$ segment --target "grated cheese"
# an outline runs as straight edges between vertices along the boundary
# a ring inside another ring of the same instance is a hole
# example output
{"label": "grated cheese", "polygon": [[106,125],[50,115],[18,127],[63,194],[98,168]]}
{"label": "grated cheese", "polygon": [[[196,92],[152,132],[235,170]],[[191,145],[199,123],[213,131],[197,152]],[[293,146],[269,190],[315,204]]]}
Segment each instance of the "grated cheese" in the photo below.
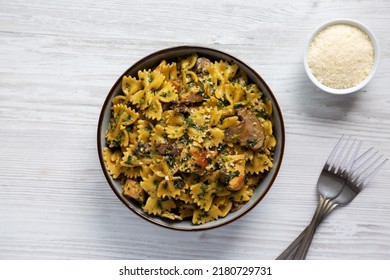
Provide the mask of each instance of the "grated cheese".
{"label": "grated cheese", "polygon": [[369,74],[373,66],[374,60],[374,47],[368,35],[360,29],[354,26],[346,24],[335,24],[324,29],[314,38],[310,45],[308,53],[308,64],[313,74],[319,82],[329,87],[337,89],[344,89],[352,87],[363,81]]}

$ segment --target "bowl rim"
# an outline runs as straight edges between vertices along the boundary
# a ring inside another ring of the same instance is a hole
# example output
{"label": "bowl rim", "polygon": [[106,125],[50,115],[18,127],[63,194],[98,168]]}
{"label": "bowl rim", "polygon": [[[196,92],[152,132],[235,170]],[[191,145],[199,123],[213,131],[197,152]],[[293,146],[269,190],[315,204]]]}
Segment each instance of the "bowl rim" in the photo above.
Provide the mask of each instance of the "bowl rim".
{"label": "bowl rim", "polygon": [[[366,86],[371,80],[374,76],[377,70],[379,62],[380,54],[380,49],[378,41],[376,37],[372,31],[365,25],[359,21],[353,19],[345,18],[337,18],[323,23],[314,29],[306,43],[304,50],[303,59],[305,71],[310,80],[320,89],[326,92],[338,95],[350,94],[359,90]],[[373,46],[374,50],[374,60],[372,68],[370,72],[366,78],[358,84],[352,87],[344,89],[337,89],[326,86],[318,81],[316,77],[312,73],[308,64],[308,51],[310,47],[311,43],[315,37],[317,35],[326,28],[337,24],[345,24],[357,27],[367,34]]]}
{"label": "bowl rim", "polygon": [[[178,231],[200,231],[214,229],[233,222],[252,210],[266,195],[273,185],[277,177],[284,157],[285,141],[285,130],[284,121],[280,107],[275,96],[268,85],[258,73],[251,67],[234,56],[219,50],[207,47],[192,45],[181,45],[183,46],[178,46],[166,48],[153,52],[137,61],[121,74],[110,90],[105,99],[99,115],[97,130],[97,144],[98,156],[102,170],[107,182],[119,200],[136,215],[153,224],[165,228]],[[281,133],[279,141],[280,155],[276,164],[271,168],[274,169],[273,174],[268,184],[260,196],[244,211],[235,217],[228,219],[220,219],[220,222],[213,225],[200,227],[196,225],[192,227],[173,227],[163,223],[158,223],[146,213],[140,213],[131,207],[130,203],[126,200],[111,182],[113,180],[106,167],[103,156],[103,148],[106,145],[102,143],[101,137],[102,133],[106,133],[103,131],[103,121],[107,108],[111,103],[111,99],[115,94],[115,90],[122,81],[123,76],[133,71],[138,68],[148,60],[162,54],[178,51],[191,51],[196,52],[197,51],[211,52],[217,56],[225,56],[238,63],[246,67],[262,84],[262,85],[267,91],[273,103],[273,112],[276,113],[280,121],[280,129]]]}

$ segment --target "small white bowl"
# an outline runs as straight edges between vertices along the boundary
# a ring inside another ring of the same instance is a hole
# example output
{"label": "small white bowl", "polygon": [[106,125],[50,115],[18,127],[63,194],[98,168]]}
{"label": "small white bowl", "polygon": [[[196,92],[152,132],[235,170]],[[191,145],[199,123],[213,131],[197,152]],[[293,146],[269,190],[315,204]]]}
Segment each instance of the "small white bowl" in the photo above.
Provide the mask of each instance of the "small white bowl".
{"label": "small white bowl", "polygon": [[[310,80],[320,89],[326,92],[339,95],[352,93],[357,91],[363,88],[372,79],[376,72],[378,66],[379,60],[379,46],[377,41],[373,33],[365,26],[361,23],[357,21],[349,19],[337,19],[325,23],[318,27],[311,35],[305,47],[304,52],[304,64],[305,70]],[[325,85],[320,82],[313,74],[309,66],[308,59],[308,54],[311,43],[313,40],[321,31],[330,26],[336,25],[338,24],[347,24],[358,28],[367,34],[373,46],[374,50],[374,59],[372,68],[370,72],[367,77],[358,84],[352,87],[347,88],[343,89],[332,88]]]}

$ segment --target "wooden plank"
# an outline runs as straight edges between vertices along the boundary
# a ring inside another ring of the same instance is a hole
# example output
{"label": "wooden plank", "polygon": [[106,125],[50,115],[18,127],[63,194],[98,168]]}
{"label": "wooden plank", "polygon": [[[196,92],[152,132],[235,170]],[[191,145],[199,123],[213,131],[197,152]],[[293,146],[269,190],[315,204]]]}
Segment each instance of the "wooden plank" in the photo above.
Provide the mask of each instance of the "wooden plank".
{"label": "wooden plank", "polygon": [[[275,259],[310,221],[317,202],[315,185],[323,164],[336,140],[345,132],[365,141],[364,148],[374,145],[390,156],[390,97],[388,93],[390,69],[390,2],[382,0],[345,1],[336,5],[333,1],[209,1],[203,0],[186,2],[175,0],[168,5],[159,1],[70,1],[56,2],[43,0],[29,1],[2,1],[0,9],[0,252],[0,259]],[[258,206],[239,220],[224,227],[209,231],[192,233],[172,231],[151,225],[135,215],[119,202],[107,184],[100,168],[96,150],[96,127],[101,107],[113,83],[128,67],[149,53],[175,45],[198,45],[212,47],[235,55],[260,73],[275,93],[284,116],[286,131],[285,157],[278,177],[272,189]],[[319,24],[336,17],[347,17],[360,20],[371,28],[377,36],[381,47],[381,62],[376,76],[363,91],[349,96],[332,96],[318,91],[305,76],[302,63],[302,51],[310,32]],[[385,166],[363,193],[349,206],[334,212],[319,228],[308,256],[312,259],[390,259],[390,216],[389,167]]]}

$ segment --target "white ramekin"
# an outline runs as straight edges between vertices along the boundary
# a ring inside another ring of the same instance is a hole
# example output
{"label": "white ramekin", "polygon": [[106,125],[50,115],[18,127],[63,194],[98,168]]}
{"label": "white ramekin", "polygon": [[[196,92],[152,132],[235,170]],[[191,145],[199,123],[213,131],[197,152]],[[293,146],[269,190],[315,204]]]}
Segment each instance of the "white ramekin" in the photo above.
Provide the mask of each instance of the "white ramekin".
{"label": "white ramekin", "polygon": [[[379,60],[379,46],[377,40],[372,32],[365,26],[361,23],[357,21],[349,19],[337,19],[325,23],[316,28],[309,38],[305,47],[304,52],[304,65],[307,75],[312,82],[320,89],[326,92],[339,95],[352,93],[357,91],[363,88],[372,79],[376,72],[378,66]],[[311,43],[318,33],[328,27],[337,24],[347,24],[353,26],[355,26],[363,31],[367,34],[373,45],[374,49],[374,61],[373,66],[368,76],[362,81],[358,84],[352,87],[344,89],[337,89],[326,86],[317,80],[313,74],[309,66],[308,61],[308,53]]]}

